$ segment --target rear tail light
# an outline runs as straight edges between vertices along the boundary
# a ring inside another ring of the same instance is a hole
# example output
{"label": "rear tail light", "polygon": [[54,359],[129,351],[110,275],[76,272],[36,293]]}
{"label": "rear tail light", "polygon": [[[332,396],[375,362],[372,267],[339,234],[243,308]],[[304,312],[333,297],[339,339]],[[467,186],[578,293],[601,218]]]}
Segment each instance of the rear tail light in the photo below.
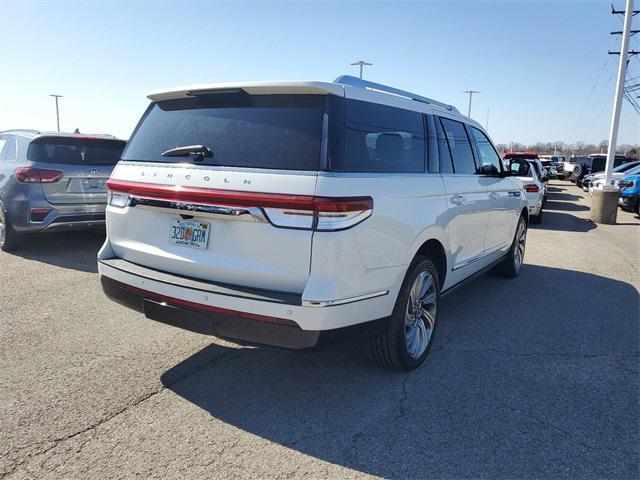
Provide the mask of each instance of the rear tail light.
{"label": "rear tail light", "polygon": [[277,227],[321,231],[334,231],[349,228],[363,221],[371,215],[373,208],[373,199],[367,196],[349,197],[322,197],[298,195],[264,193],[171,186],[114,180],[107,180],[107,187],[109,191],[108,204],[120,207],[128,205],[130,196],[140,197],[192,204],[260,208],[271,224]]}
{"label": "rear tail light", "polygon": [[305,209],[283,208],[263,208],[272,225],[287,228],[310,229],[318,231],[336,231],[352,227],[370,216],[373,209],[373,199],[369,197],[308,197],[308,205]]}
{"label": "rear tail light", "polygon": [[18,182],[23,183],[52,183],[57,181],[62,177],[62,172],[58,170],[36,168],[30,167],[20,167],[15,170],[15,176]]}
{"label": "rear tail light", "polygon": [[525,192],[533,192],[531,193],[539,192],[539,189],[538,185],[534,184],[528,184],[524,185]]}

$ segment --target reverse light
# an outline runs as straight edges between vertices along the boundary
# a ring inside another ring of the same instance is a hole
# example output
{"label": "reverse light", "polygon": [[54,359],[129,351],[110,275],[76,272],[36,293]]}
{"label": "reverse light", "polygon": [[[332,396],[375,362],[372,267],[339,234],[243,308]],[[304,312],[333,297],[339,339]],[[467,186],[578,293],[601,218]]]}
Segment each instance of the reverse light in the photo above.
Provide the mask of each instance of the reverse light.
{"label": "reverse light", "polygon": [[539,188],[538,185],[534,184],[526,184],[525,183],[524,188],[526,192],[534,193],[539,192]]}
{"label": "reverse light", "polygon": [[128,205],[129,201],[129,195],[125,193],[120,192],[109,189],[107,197],[107,204],[117,207],[122,208]]}
{"label": "reverse light", "polygon": [[59,180],[62,175],[62,171],[57,170],[28,167],[19,167],[14,172],[17,181],[21,183],[53,183]]}

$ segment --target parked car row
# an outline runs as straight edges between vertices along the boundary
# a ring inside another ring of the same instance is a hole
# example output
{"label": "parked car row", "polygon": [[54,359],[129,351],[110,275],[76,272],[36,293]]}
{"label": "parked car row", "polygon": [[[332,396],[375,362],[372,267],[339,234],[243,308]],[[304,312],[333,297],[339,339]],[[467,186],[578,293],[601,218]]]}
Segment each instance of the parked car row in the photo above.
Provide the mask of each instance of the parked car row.
{"label": "parked car row", "polygon": [[540,222],[546,193],[545,170],[539,160],[513,156],[505,166],[484,128],[451,105],[405,91],[344,75],[333,82],[271,82],[199,85],[152,92],[148,108],[123,151],[124,142],[113,137],[14,131],[1,133],[2,249],[16,248],[26,232],[88,226],[106,217],[106,240],[98,255],[99,278],[106,296],[159,322],[194,331],[245,342],[292,348],[313,348],[325,334],[347,327],[366,326],[370,355],[382,365],[408,371],[425,361],[438,324],[440,298],[487,269],[495,267],[506,277],[516,277],[522,270],[529,222]]}
{"label": "parked car row", "polygon": [[538,156],[535,152],[506,152],[503,156],[503,161],[511,165],[512,173],[518,177],[523,183],[529,205],[530,222],[534,224],[541,224],[543,215],[543,208],[547,198],[549,173],[540,160]]}

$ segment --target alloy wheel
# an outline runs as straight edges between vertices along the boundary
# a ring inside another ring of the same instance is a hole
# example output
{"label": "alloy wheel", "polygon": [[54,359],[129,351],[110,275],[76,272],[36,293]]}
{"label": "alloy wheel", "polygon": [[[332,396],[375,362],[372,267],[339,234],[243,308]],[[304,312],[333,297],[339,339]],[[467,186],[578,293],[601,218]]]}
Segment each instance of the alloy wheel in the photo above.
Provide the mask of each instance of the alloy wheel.
{"label": "alloy wheel", "polygon": [[522,266],[525,252],[526,242],[526,225],[524,221],[521,221],[518,226],[518,229],[516,237],[516,243],[514,251],[514,269],[518,273]]}
{"label": "alloy wheel", "polygon": [[428,346],[435,326],[437,303],[438,298],[436,288],[436,284],[432,274],[427,271],[422,271],[416,278],[410,292],[405,313],[405,342],[408,355],[414,359],[418,358],[424,353]]}

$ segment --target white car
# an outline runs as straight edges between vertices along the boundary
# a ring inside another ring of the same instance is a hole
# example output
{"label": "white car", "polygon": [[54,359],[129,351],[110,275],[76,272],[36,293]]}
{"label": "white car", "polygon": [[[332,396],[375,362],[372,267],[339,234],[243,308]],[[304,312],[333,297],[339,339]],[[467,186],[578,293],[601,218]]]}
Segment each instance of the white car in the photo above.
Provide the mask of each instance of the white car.
{"label": "white car", "polygon": [[499,265],[504,275],[515,278],[523,266],[529,211],[522,183],[503,170],[499,155],[481,125],[446,104],[400,90],[351,77],[340,77],[334,82],[270,82],[198,85],[157,91],[149,95],[151,103],[134,132],[108,183],[107,238],[97,257],[102,288],[109,297],[153,319],[185,329],[246,342],[293,348],[314,347],[323,332],[366,323],[372,355],[384,366],[407,370],[420,366],[429,351],[437,324],[440,297],[484,270]]}
{"label": "white car", "polygon": [[[640,173],[640,161],[635,161],[626,163],[617,167],[613,168],[611,177],[613,185],[617,187],[618,182],[626,176]],[[605,172],[598,172],[598,173],[585,176],[582,182],[582,189],[592,195],[593,189],[600,189],[605,182]]]}
{"label": "white car", "polygon": [[521,159],[519,163],[514,160],[511,164],[512,173],[523,183],[523,187],[526,193],[528,204],[530,222],[534,224],[540,224],[542,221],[544,203],[546,199],[546,192],[547,188],[546,183],[542,179],[539,173],[539,167],[536,160],[523,160]]}

